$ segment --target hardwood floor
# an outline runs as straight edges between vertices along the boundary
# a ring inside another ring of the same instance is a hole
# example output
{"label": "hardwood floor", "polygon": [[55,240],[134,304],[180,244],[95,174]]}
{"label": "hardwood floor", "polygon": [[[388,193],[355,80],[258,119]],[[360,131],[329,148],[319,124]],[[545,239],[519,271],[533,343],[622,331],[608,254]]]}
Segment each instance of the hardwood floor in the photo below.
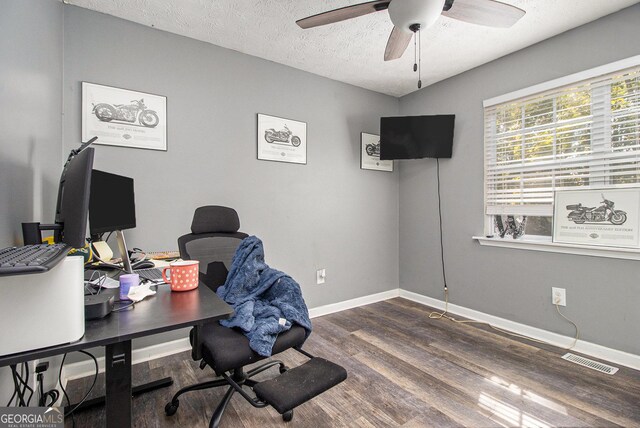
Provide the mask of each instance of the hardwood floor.
{"label": "hardwood floor", "polygon": [[[460,325],[447,320],[428,319],[431,308],[399,298],[312,319],[314,331],[303,348],[310,353],[327,358],[345,367],[349,376],[345,382],[294,410],[294,420],[286,424],[273,408],[256,409],[236,394],[222,419],[222,427],[310,427],[492,427],[497,426],[546,427],[608,427],[613,426],[640,427],[640,372],[623,367],[614,375],[606,375],[560,359],[566,350],[511,337],[481,325]],[[133,366],[134,383],[170,375],[174,377],[174,386],[133,398],[135,427],[207,427],[210,416],[224,392],[221,388],[189,393],[181,397],[179,411],[172,417],[164,416],[164,406],[179,387],[215,377],[210,369],[201,370],[186,352]],[[104,426],[104,409],[93,409],[75,415],[78,428]],[[72,400],[81,398],[92,382],[92,377],[69,382],[69,390]],[[306,359],[293,350],[280,355],[287,365],[296,366]],[[96,396],[105,389],[102,374],[96,388]],[[260,375],[264,379],[274,374],[268,372]],[[71,417],[65,425],[71,427]]]}

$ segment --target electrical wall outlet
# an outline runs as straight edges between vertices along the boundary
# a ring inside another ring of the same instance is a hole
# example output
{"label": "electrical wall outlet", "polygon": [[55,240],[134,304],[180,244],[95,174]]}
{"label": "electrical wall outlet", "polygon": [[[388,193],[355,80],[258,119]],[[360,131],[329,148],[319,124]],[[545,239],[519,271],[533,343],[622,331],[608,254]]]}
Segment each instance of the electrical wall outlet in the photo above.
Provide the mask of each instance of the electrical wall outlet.
{"label": "electrical wall outlet", "polygon": [[555,305],[566,306],[566,289],[562,288],[560,288],[552,287],[552,303]]}
{"label": "electrical wall outlet", "polygon": [[325,282],[326,276],[326,272],[324,268],[322,269],[317,270],[316,277],[317,284],[324,284]]}

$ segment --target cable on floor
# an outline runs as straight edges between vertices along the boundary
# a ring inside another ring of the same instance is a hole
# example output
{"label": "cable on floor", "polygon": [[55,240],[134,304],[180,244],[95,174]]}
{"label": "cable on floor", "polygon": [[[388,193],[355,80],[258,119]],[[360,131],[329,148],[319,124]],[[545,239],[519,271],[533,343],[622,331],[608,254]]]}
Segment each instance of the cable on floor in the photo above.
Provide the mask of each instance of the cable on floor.
{"label": "cable on floor", "polygon": [[[431,311],[428,317],[431,319],[446,319],[459,324],[481,324],[486,325],[495,330],[513,337],[520,338],[534,342],[553,346],[557,346],[545,341],[505,330],[483,321],[469,320],[459,320],[448,314],[448,290],[445,286],[445,308],[443,312]],[[579,338],[579,329],[576,323],[575,323],[560,312],[559,305],[556,304],[556,309],[561,316],[575,327],[576,331],[573,343],[570,347],[561,349],[570,350],[574,348]]]}

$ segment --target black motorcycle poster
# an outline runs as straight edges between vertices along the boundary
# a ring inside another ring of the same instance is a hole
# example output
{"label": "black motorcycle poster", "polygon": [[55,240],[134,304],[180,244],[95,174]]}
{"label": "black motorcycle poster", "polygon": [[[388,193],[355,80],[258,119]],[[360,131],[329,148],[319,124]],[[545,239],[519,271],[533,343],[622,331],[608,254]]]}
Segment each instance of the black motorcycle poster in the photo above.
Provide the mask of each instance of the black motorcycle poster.
{"label": "black motorcycle poster", "polygon": [[307,124],[304,122],[262,114],[258,114],[257,157],[260,160],[264,160],[284,162],[303,164],[307,164]]}
{"label": "black motorcycle poster", "polygon": [[625,188],[623,189],[611,189],[563,191],[555,191],[554,204],[553,231],[553,242],[573,244],[636,248],[640,248],[640,188]]}
{"label": "black motorcycle poster", "polygon": [[82,81],[82,139],[86,140],[94,136],[98,137],[96,144],[108,145],[167,151],[167,128],[166,97],[147,93],[95,84]]}
{"label": "black motorcycle poster", "polygon": [[380,160],[380,137],[381,136],[362,132],[361,135],[361,169],[377,170],[391,172],[393,171],[393,160]]}

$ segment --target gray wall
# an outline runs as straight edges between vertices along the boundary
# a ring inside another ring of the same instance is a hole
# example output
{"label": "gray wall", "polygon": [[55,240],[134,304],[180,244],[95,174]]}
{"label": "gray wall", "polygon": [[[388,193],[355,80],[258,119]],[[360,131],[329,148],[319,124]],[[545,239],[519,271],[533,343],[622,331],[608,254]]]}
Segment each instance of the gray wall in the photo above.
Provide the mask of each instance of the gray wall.
{"label": "gray wall", "polygon": [[[453,158],[440,161],[446,274],[452,303],[508,319],[570,336],[574,334],[573,327],[558,316],[551,302],[551,286],[567,288],[567,305],[564,313],[579,324],[582,339],[640,355],[637,327],[640,323],[639,264],[633,261],[484,247],[470,238],[483,233],[483,100],[552,79],[639,54],[637,32],[640,19],[640,5],[636,5],[402,98],[400,102],[401,115],[451,113],[457,114]],[[443,300],[439,244],[435,160],[401,161],[400,169],[400,288]]]}
{"label": "gray wall", "polygon": [[[61,166],[61,136],[62,132],[61,117],[62,44],[63,6],[59,1],[23,0],[3,0],[0,17],[0,248],[21,242],[20,222],[27,221],[53,222],[55,199]],[[13,390],[10,370],[5,367],[0,369],[0,403],[6,404]],[[5,335],[11,333],[10,320],[2,320]],[[52,387],[56,375],[47,377],[46,387]],[[52,361],[50,375],[57,369]]]}
{"label": "gray wall", "polygon": [[[253,57],[54,1],[14,1],[4,2],[0,24],[0,98],[1,116],[0,245],[7,246],[19,241],[20,221],[53,221],[57,185],[64,155],[78,146],[81,138],[80,102],[82,80],[168,96],[169,150],[165,152],[97,146],[95,167],[135,178],[138,226],[127,233],[128,244],[150,250],[176,249],[176,237],[188,232],[194,208],[207,204],[228,205],[238,209],[243,230],[264,239],[268,264],[289,273],[300,282],[310,308],[398,288],[398,174],[360,170],[360,132],[378,133],[379,116],[398,114],[398,100]],[[308,122],[308,165],[297,165],[256,160],[257,112]],[[185,336],[184,331],[137,342],[137,347]],[[315,286],[315,270],[327,268],[327,284]]]}
{"label": "gray wall", "polygon": [[[301,285],[309,308],[398,288],[398,174],[360,170],[360,132],[378,133],[380,115],[398,114],[398,99],[329,80],[281,65],[80,8],[65,5],[64,62],[64,152],[75,146],[81,138],[81,81],[90,82],[165,95],[168,101],[168,152],[96,146],[95,167],[135,178],[138,227],[126,233],[128,244],[150,250],[176,249],[176,237],[188,232],[195,207],[208,204],[230,205],[238,211],[243,231],[263,238],[268,264],[292,275]],[[257,112],[306,121],[308,134],[307,165],[260,161],[256,157]],[[315,285],[315,271],[326,267],[328,280],[321,286]],[[182,332],[163,338],[184,337]]]}
{"label": "gray wall", "polygon": [[[378,132],[379,116],[398,113],[398,100],[222,48],[68,5],[65,9],[64,98],[64,130],[65,152],[75,146],[81,137],[81,80],[168,96],[168,152],[164,152],[96,145],[96,168],[134,177],[138,226],[126,234],[129,245],[151,250],[177,249],[176,237],[188,232],[194,209],[205,204],[229,205],[238,211],[243,231],[263,238],[268,263],[289,273],[301,283],[309,306],[318,306],[396,288],[398,284],[398,180],[396,174],[360,170],[360,132]],[[300,165],[256,160],[257,112],[305,121],[308,125],[308,165]],[[315,286],[315,270],[327,268],[327,284]]]}
{"label": "gray wall", "polygon": [[40,221],[51,224],[54,216],[57,186],[62,164],[61,137],[62,133],[61,116],[62,45],[63,7],[58,1],[14,0],[3,0],[0,16],[0,127],[0,248],[21,242],[20,223],[26,221]]}

